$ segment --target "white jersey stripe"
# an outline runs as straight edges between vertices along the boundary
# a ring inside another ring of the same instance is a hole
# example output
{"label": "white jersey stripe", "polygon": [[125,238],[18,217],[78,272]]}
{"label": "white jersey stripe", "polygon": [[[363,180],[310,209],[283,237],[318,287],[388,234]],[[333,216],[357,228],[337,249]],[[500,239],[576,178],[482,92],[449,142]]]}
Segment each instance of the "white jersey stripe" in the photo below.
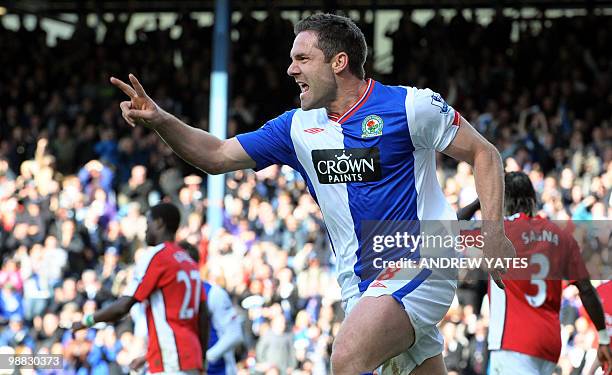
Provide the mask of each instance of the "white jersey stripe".
{"label": "white jersey stripe", "polygon": [[291,137],[298,160],[307,174],[312,184],[331,239],[336,252],[341,256],[337,256],[338,281],[342,288],[342,299],[345,300],[359,293],[358,284],[361,280],[353,272],[357,259],[356,252],[358,248],[358,241],[355,231],[355,227],[349,205],[347,183],[327,184],[320,184],[314,167],[311,150],[316,149],[344,149],[344,137],[341,126],[327,126],[324,135],[314,137],[303,131],[322,120],[318,116],[327,117],[325,109],[302,112],[300,116],[293,116],[291,128]]}
{"label": "white jersey stripe", "polygon": [[442,191],[439,187],[436,171],[436,151],[433,147],[429,148],[419,147],[420,140],[418,138],[420,126],[416,122],[423,119],[416,118],[415,111],[416,102],[415,101],[415,88],[406,87],[407,93],[405,106],[408,125],[412,141],[415,151],[413,152],[415,185],[417,194],[417,215],[420,220],[457,220],[456,214],[447,202],[445,197]]}
{"label": "white jersey stripe", "polygon": [[495,283],[490,281],[490,304],[489,302],[490,310],[489,317],[497,317],[494,319],[490,319],[488,338],[488,344],[489,350],[497,350],[501,349],[502,342],[505,324],[506,310],[506,296],[505,291],[499,288]]}
{"label": "white jersey stripe", "polygon": [[168,323],[166,317],[166,308],[162,290],[156,290],[151,296],[151,305],[154,324],[158,339],[160,348],[164,371],[169,373],[174,372],[179,372],[180,368],[178,350],[172,329]]}

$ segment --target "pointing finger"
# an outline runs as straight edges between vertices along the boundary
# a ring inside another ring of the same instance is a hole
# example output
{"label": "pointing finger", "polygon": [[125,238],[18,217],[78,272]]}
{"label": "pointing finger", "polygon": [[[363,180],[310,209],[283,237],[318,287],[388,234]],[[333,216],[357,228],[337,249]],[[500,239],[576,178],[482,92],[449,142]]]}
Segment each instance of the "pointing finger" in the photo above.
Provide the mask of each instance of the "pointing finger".
{"label": "pointing finger", "polygon": [[115,78],[116,77],[111,77],[110,82],[114,85],[120,89],[127,95],[131,98],[136,98],[137,94],[135,90],[127,84],[119,79]]}
{"label": "pointing finger", "polygon": [[147,95],[144,89],[138,80],[133,74],[129,74],[129,78],[136,91],[137,95],[142,97],[146,97]]}

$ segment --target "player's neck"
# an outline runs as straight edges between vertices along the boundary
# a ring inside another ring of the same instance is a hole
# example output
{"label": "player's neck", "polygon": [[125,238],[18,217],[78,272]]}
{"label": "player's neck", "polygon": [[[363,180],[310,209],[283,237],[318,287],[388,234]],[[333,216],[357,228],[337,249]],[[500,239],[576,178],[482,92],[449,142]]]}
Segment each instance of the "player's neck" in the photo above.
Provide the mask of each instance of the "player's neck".
{"label": "player's neck", "polygon": [[158,240],[158,243],[174,242],[174,240],[175,236],[170,234],[163,234],[162,236],[161,234]]}
{"label": "player's neck", "polygon": [[347,112],[361,97],[367,89],[368,85],[368,81],[355,78],[344,81],[338,88],[338,92],[335,100],[328,105],[326,109],[329,114],[341,115]]}

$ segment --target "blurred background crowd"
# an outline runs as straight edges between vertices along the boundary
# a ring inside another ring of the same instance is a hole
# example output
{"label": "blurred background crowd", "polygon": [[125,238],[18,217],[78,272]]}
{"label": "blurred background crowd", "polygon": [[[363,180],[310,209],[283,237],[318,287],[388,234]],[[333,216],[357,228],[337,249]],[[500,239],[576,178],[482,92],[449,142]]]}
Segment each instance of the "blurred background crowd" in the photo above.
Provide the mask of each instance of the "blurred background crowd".
{"label": "blurred background crowd", "polygon": [[[127,44],[125,34],[131,15],[123,14],[105,22],[107,31],[101,39],[82,18],[72,36],[49,47],[43,27],[7,29],[0,23],[0,177],[0,351],[64,353],[66,367],[58,373],[99,374],[125,372],[130,361],[144,351],[146,333],[141,330],[138,308],[123,322],[73,334],[67,330],[71,322],[113,300],[122,291],[143,248],[146,209],[164,198],[178,204],[183,216],[178,236],[200,249],[202,275],[227,289],[243,318],[246,340],[237,352],[241,373],[274,373],[328,374],[331,343],[343,318],[332,255],[321,215],[300,176],[288,167],[273,166],[261,172],[244,171],[227,175],[224,230],[211,237],[206,224],[206,177],[178,159],[153,132],[125,125],[117,105],[124,95],[109,84],[108,78],[134,72],[158,104],[193,125],[207,130],[212,29],[201,26],[186,13],[175,20],[181,34],[172,36],[169,28],[137,29],[135,43]],[[379,74],[368,64],[368,75],[386,84],[429,87],[437,91],[501,151],[507,171],[522,170],[529,175],[538,193],[538,214],[557,220],[606,220],[612,216],[612,55],[612,17],[594,15],[537,19],[513,25],[513,20],[498,12],[487,25],[467,10],[447,19],[437,14],[423,25],[415,22],[407,10],[398,25],[390,25],[386,35],[392,43],[392,73]],[[292,24],[273,9],[262,22],[245,12],[232,26],[230,136],[255,129],[296,104],[298,89],[285,73],[293,37]],[[484,301],[485,281],[465,282],[441,327],[445,340],[445,360],[450,371],[460,374],[486,374],[488,311]],[[594,336],[582,312],[575,287],[565,290],[562,311],[564,346],[558,374],[579,373],[591,354]],[[448,199],[457,210],[477,198],[470,166],[439,156],[439,180]],[[373,25],[364,17],[357,20],[371,44]],[[593,251],[594,269],[609,258],[606,251]]]}

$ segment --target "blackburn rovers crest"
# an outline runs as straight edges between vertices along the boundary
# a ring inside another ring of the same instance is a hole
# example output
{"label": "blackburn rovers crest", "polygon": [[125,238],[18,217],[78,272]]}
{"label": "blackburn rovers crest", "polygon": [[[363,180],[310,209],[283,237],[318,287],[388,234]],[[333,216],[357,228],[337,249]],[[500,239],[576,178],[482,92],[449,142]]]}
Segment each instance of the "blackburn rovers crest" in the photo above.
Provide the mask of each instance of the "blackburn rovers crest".
{"label": "blackburn rovers crest", "polygon": [[363,120],[362,125],[362,138],[369,138],[378,136],[382,135],[383,125],[383,121],[381,117],[376,115],[369,115]]}

